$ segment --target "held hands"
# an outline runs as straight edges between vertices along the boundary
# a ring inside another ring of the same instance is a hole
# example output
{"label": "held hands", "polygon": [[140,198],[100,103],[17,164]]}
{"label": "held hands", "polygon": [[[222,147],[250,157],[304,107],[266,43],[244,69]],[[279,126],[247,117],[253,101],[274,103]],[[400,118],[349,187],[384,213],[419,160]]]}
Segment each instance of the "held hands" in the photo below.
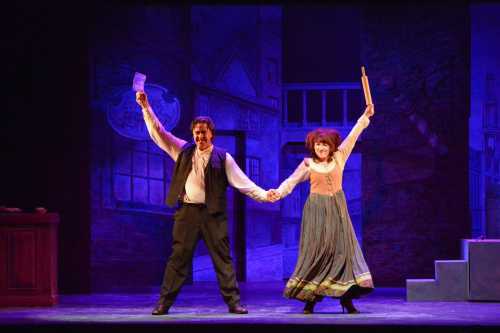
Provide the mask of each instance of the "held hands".
{"label": "held hands", "polygon": [[364,115],[368,117],[369,118],[374,115],[374,104],[368,104],[364,112]]}
{"label": "held hands", "polygon": [[145,92],[141,91],[137,91],[136,94],[136,101],[142,109],[148,108],[149,106],[149,104],[147,96]]}
{"label": "held hands", "polygon": [[281,196],[278,190],[274,189],[269,189],[267,192],[267,200],[272,203],[273,203],[280,199]]}

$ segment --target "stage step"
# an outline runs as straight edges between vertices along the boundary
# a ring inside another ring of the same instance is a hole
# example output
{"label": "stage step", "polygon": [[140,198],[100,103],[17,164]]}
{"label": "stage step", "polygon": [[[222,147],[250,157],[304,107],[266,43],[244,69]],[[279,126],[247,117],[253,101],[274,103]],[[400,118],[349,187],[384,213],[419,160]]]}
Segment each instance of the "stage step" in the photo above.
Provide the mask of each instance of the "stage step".
{"label": "stage step", "polygon": [[469,292],[468,299],[476,301],[500,301],[500,239],[485,239],[483,240],[462,240],[462,247],[464,259],[468,260],[468,268]]}
{"label": "stage step", "polygon": [[500,301],[500,269],[498,269],[500,260],[500,239],[462,239],[462,250],[463,260],[439,260],[435,261],[435,279],[407,279],[407,301],[452,301],[463,300],[486,301]]}
{"label": "stage step", "polygon": [[406,279],[407,295],[407,301],[460,301],[467,300],[468,296],[468,283],[467,279],[468,273],[467,260],[435,260],[435,279]]}

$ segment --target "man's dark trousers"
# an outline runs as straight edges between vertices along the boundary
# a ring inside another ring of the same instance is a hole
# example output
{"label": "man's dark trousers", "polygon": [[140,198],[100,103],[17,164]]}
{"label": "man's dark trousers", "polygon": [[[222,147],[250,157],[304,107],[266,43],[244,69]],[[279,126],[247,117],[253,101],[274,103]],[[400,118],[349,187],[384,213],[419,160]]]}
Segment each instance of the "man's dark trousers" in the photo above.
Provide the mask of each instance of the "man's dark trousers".
{"label": "man's dark trousers", "polygon": [[173,229],[173,251],[167,263],[160,293],[160,302],[170,307],[174,302],[188,274],[196,246],[200,238],[204,240],[213,262],[221,293],[224,300],[230,307],[240,303],[240,294],[230,252],[227,223],[227,217],[225,213],[209,214],[206,206],[202,204],[182,204],[175,213],[174,217],[175,223]]}

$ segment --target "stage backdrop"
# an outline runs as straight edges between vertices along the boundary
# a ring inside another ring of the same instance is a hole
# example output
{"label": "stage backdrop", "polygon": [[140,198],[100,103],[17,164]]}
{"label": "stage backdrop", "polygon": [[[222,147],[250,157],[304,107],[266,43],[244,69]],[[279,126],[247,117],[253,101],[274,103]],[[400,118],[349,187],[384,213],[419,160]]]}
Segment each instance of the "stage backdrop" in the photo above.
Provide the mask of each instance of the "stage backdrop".
{"label": "stage backdrop", "polygon": [[468,155],[469,73],[469,7],[465,4],[450,5],[434,4],[365,6],[361,22],[362,63],[367,67],[377,112],[363,142],[363,245],[376,285],[404,285],[405,278],[432,278],[434,274],[434,259],[460,259],[460,239],[470,236],[470,215],[468,197]]}
{"label": "stage backdrop", "polygon": [[[195,115],[211,116],[216,125],[215,144],[227,149],[253,181],[265,188],[277,186],[279,167],[278,162],[281,96],[281,11],[280,7],[238,6],[223,6],[105,5],[100,9],[90,35],[92,132],[91,215],[91,278],[93,291],[148,290],[159,288],[166,261],[171,251],[172,209],[166,207],[164,201],[172,175],[174,162],[150,140],[130,85],[135,71],[147,74],[146,86],[153,108],[166,128],[185,140],[192,140],[189,125]],[[282,260],[279,204],[259,204],[230,189],[228,211],[233,255],[239,280],[282,280]],[[201,241],[195,255],[191,281],[215,281],[214,271],[205,246]]]}
{"label": "stage backdrop", "polygon": [[[403,286],[406,278],[432,278],[435,259],[459,259],[459,240],[472,234],[498,237],[498,163],[498,45],[498,5],[445,4],[282,6],[175,6],[148,4],[122,4],[114,3],[56,6],[14,3],[7,25],[17,33],[8,35],[7,98],[2,131],[6,172],[2,173],[1,204],[29,209],[39,205],[61,214],[59,241],[59,284],[61,292],[157,290],[171,246],[172,210],[162,204],[171,178],[173,162],[151,142],[147,135],[130,86],[135,71],[147,74],[147,88],[160,119],[175,135],[189,140],[189,123],[195,115],[207,114],[215,119],[220,134],[215,141],[233,153],[246,173],[263,188],[275,187],[291,172],[305,152],[301,143],[308,128],[296,126],[297,133],[287,121],[300,122],[300,94],[294,109],[282,95],[293,84],[330,81],[359,82],[359,66],[367,67],[377,112],[356,148],[345,185],[353,204],[349,207],[377,286]],[[229,190],[232,206],[231,240],[239,278],[248,281],[286,279],[294,267],[302,201],[308,193],[306,184],[297,193],[278,204],[258,204]],[[196,253],[191,280],[214,279],[204,250],[201,246]],[[321,93],[310,95],[308,119],[321,120]],[[363,107],[354,95],[343,130],[347,130]],[[335,120],[336,112],[326,114]]]}
{"label": "stage backdrop", "polygon": [[500,97],[500,45],[494,41],[500,33],[500,23],[498,19],[500,4],[477,4],[471,6],[471,75],[470,132],[469,175],[471,212],[474,237],[500,238],[500,109],[498,104]]}

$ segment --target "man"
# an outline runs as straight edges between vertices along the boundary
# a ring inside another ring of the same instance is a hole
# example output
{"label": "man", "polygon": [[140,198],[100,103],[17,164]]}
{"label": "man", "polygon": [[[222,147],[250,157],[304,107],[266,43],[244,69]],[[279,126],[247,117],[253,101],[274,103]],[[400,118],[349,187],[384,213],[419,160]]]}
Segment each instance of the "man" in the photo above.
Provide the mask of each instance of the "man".
{"label": "man", "polygon": [[149,133],[153,141],[171,157],[176,163],[168,196],[166,202],[170,207],[180,204],[174,215],[173,242],[173,251],[167,263],[161,288],[159,301],[151,314],[156,315],[167,314],[182,286],[187,276],[197,242],[201,237],[205,241],[214,265],[221,293],[230,313],[247,314],[247,309],[240,305],[240,294],[232,264],[227,229],[226,202],[226,189],[229,184],[251,198],[260,202],[272,202],[277,199],[274,193],[269,193],[256,185],[245,175],[235,162],[232,156],[224,150],[211,144],[215,133],[214,125],[210,117],[196,117],[191,124],[194,143],[189,143],[166,131],[155,115],[144,92],[138,91],[136,95],[136,101],[141,106],[144,119]]}

